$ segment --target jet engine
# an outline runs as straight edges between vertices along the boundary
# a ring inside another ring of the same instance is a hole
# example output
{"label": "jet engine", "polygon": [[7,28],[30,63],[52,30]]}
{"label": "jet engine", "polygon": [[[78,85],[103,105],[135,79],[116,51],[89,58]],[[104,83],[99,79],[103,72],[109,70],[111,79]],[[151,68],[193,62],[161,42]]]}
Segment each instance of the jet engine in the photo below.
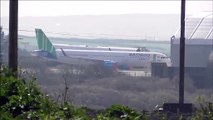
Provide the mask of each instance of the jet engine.
{"label": "jet engine", "polygon": [[126,64],[120,64],[120,66],[119,64],[117,68],[121,70],[130,70],[132,67],[130,65]]}
{"label": "jet engine", "polygon": [[111,70],[113,70],[117,69],[117,62],[108,60],[104,60],[103,66],[105,66],[103,67]]}

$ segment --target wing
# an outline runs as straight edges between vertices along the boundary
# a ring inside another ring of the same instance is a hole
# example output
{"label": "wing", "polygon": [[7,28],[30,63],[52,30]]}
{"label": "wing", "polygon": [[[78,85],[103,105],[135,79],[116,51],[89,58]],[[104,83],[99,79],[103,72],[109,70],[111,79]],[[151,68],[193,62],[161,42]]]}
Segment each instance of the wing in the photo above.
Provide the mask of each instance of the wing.
{"label": "wing", "polygon": [[110,60],[99,59],[86,57],[81,56],[81,57],[72,56],[68,56],[65,51],[61,48],[60,49],[61,51],[64,56],[64,57],[72,59],[76,59],[88,61],[98,63],[108,63],[106,62],[115,63],[116,65],[117,62]]}

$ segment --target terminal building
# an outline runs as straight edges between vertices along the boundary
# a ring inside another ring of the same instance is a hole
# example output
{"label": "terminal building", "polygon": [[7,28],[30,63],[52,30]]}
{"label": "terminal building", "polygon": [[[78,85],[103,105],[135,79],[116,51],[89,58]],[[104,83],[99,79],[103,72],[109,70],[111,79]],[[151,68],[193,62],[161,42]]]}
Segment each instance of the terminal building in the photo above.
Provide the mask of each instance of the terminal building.
{"label": "terminal building", "polygon": [[[210,55],[213,50],[213,13],[208,13],[203,13],[199,15],[193,16],[190,17],[186,19],[185,28],[185,67],[206,67],[209,60]],[[177,67],[179,66],[179,48],[180,38],[180,28],[176,33],[171,39],[171,56],[172,66]]]}
{"label": "terminal building", "polygon": [[[213,89],[213,12],[204,12],[199,14],[186,18],[185,27],[185,75],[193,80],[196,86],[203,88],[204,87],[212,87]],[[153,76],[168,77],[172,78],[179,75],[179,65],[180,53],[179,55],[180,49],[180,27],[175,34],[175,35],[171,37],[171,61],[172,65],[169,67],[162,65],[152,64],[152,72]],[[164,71],[162,71],[162,66],[164,69]]]}

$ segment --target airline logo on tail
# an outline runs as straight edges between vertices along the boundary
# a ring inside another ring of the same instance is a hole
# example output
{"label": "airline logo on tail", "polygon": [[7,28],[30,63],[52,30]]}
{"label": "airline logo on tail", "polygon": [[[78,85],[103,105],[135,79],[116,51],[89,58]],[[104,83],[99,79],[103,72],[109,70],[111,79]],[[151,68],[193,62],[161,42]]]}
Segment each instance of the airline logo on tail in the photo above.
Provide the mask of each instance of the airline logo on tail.
{"label": "airline logo on tail", "polygon": [[51,54],[53,58],[57,58],[56,55],[56,49],[55,48],[47,37],[41,29],[35,29],[36,35],[36,37],[38,45],[39,50],[45,51]]}

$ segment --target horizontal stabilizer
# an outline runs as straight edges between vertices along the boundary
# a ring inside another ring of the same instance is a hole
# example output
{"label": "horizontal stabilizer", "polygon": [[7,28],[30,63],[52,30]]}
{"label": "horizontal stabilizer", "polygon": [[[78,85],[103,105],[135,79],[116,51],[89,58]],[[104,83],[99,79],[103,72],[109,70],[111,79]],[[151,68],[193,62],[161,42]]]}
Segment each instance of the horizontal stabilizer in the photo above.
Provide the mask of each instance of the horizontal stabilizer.
{"label": "horizontal stabilizer", "polygon": [[60,48],[64,56],[68,56],[67,55],[62,48]]}

